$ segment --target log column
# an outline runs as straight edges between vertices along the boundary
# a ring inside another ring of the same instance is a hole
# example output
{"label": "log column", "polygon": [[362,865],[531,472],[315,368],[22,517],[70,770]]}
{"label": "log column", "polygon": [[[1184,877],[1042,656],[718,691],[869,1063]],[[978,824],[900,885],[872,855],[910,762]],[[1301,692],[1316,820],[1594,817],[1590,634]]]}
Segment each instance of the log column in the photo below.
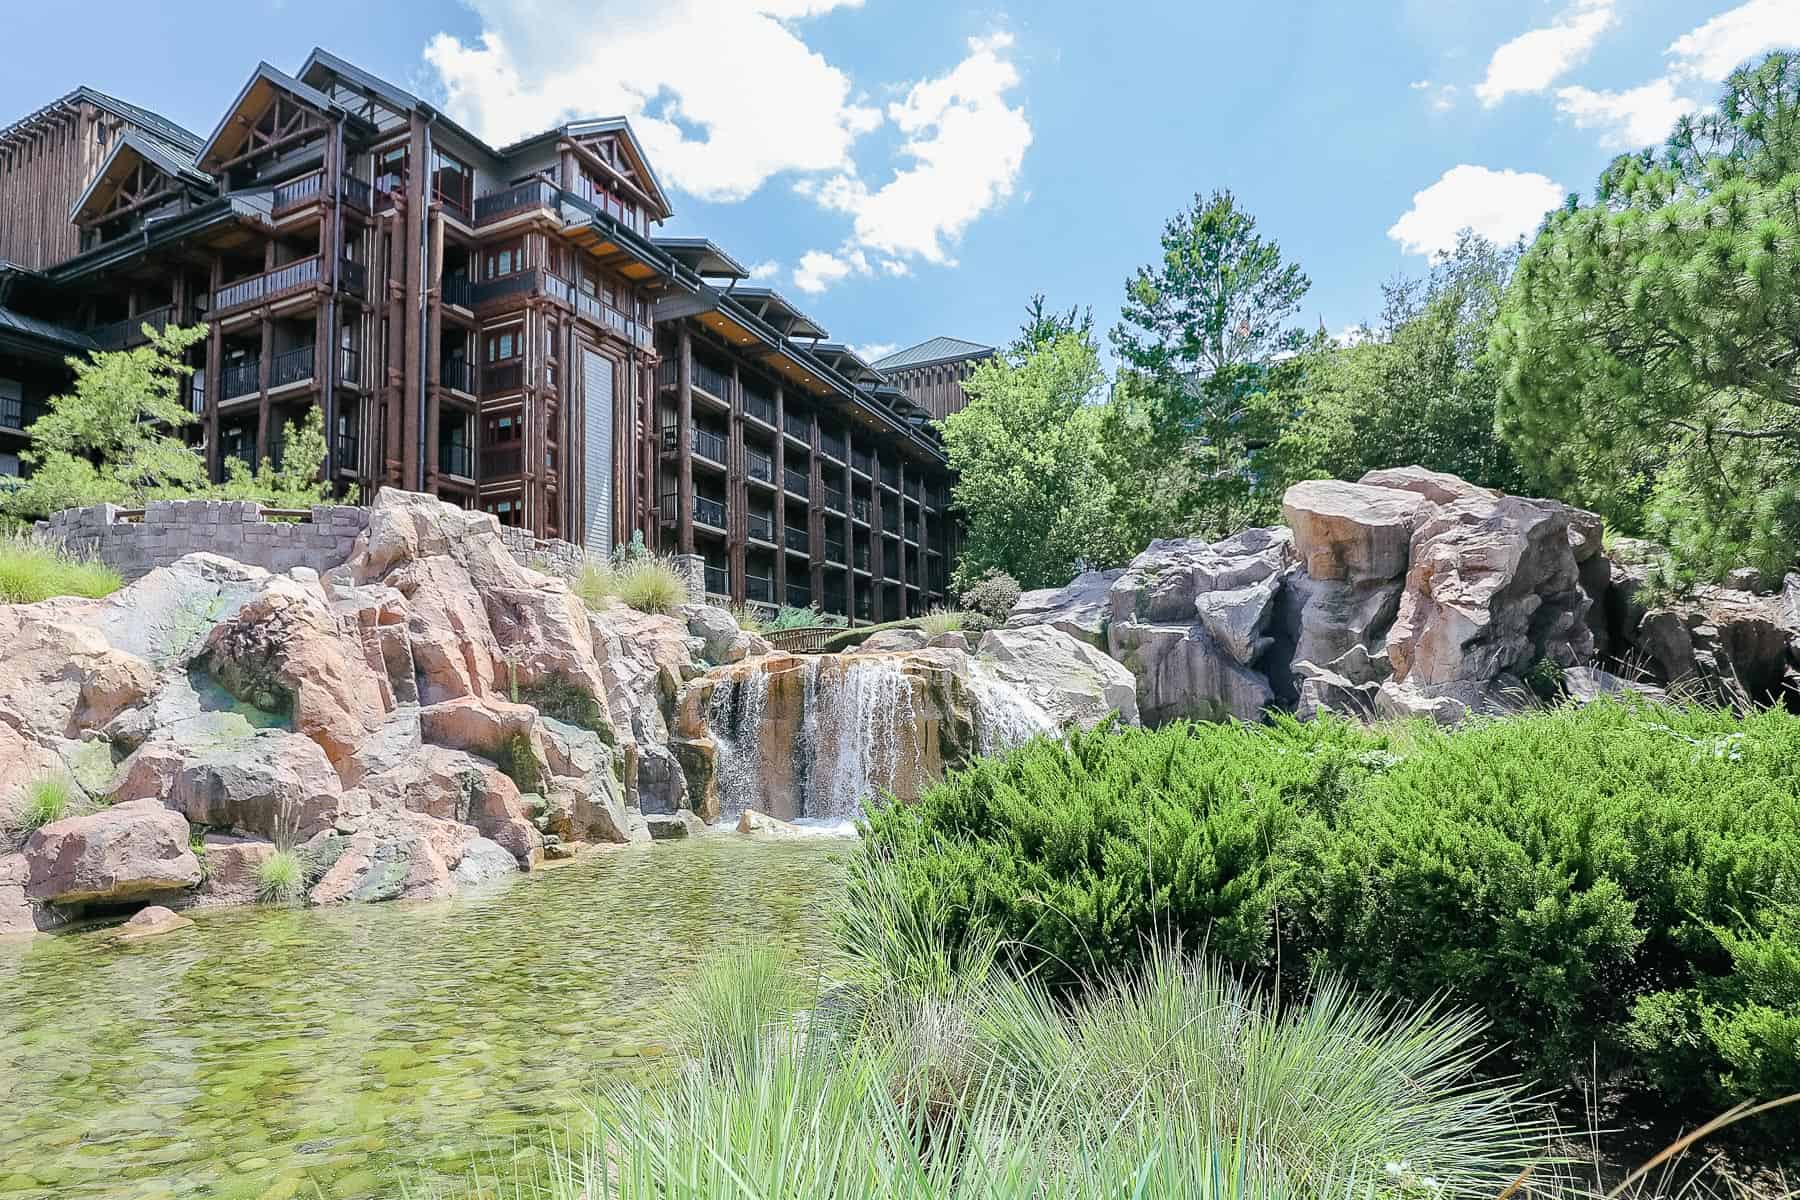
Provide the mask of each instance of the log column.
{"label": "log column", "polygon": [[[694,554],[694,492],[691,450],[692,412],[692,354],[691,333],[684,320],[679,329],[679,354],[677,410],[677,445],[675,449],[677,468],[677,549],[680,554]],[[657,431],[656,435],[660,443],[661,433]]]}
{"label": "log column", "polygon": [[738,365],[734,360],[732,367],[728,422],[727,453],[727,532],[728,562],[733,600],[740,604],[747,602],[747,576],[748,494],[745,477],[742,417],[742,391]]}

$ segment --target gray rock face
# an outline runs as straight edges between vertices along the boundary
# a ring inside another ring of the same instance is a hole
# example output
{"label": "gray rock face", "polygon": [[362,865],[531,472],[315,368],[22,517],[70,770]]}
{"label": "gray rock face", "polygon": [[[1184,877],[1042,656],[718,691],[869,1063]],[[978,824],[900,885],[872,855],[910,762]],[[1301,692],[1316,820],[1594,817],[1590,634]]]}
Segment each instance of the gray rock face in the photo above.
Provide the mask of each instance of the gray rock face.
{"label": "gray rock face", "polygon": [[519,866],[513,854],[498,844],[486,838],[477,838],[467,843],[461,860],[452,872],[452,877],[459,888],[480,886],[499,880],[512,878],[519,873]]}
{"label": "gray rock face", "polygon": [[1391,680],[1381,685],[1376,696],[1376,715],[1386,718],[1427,718],[1446,726],[1458,724],[1471,715],[1501,716],[1519,711],[1528,703],[1529,694],[1522,680],[1514,676],[1487,681],[1465,680],[1428,684]]}
{"label": "gray rock face", "polygon": [[1787,674],[1796,662],[1795,643],[1800,636],[1800,623],[1792,619],[1785,599],[1720,588],[1702,588],[1691,597],[1645,613],[1639,627],[1635,645],[1661,681],[1683,692],[1697,692],[1712,699],[1741,694],[1761,703],[1774,698],[1785,686]]}
{"label": "gray rock face", "polygon": [[1241,664],[1200,626],[1149,625],[1134,623],[1114,624],[1109,632],[1113,656],[1132,672],[1137,688],[1140,720],[1152,726],[1183,718],[1261,720],[1276,697],[1267,677]]}
{"label": "gray rock face", "polygon": [[1122,569],[1084,572],[1062,588],[1036,590],[1023,593],[1008,617],[1005,627],[1013,629],[1041,626],[1051,627],[1102,650],[1106,648],[1106,628],[1111,616],[1110,588],[1125,573]]}
{"label": "gray rock face", "polygon": [[116,903],[179,892],[196,886],[202,877],[199,861],[188,847],[188,821],[152,798],[116,804],[93,813],[71,817],[43,826],[28,839],[23,853],[28,869],[26,896],[50,904]]}
{"label": "gray rock face", "polygon": [[1288,530],[1276,527],[1250,529],[1214,544],[1200,539],[1156,540],[1121,573],[1108,590],[1112,624],[1136,621],[1144,624],[1193,623],[1196,615],[1195,604],[1201,595],[1215,591],[1242,588],[1278,576],[1292,560],[1293,539]]}
{"label": "gray rock face", "polygon": [[1372,682],[1359,683],[1335,671],[1302,662],[1298,668],[1303,677],[1296,709],[1296,716],[1308,720],[1331,714],[1366,721],[1374,717],[1380,684]]}
{"label": "gray rock face", "polygon": [[35,907],[25,893],[30,873],[29,864],[22,854],[0,855],[0,938],[28,937],[35,934],[37,927]]}
{"label": "gray rock face", "polygon": [[338,815],[341,785],[323,750],[309,738],[271,728],[198,756],[177,743],[160,739],[142,746],[124,765],[114,796],[125,801],[154,795],[195,824],[232,828],[267,839],[291,837],[303,840],[333,825]]}
{"label": "gray rock face", "polygon": [[1251,665],[1273,645],[1273,639],[1264,635],[1274,615],[1276,595],[1280,586],[1278,578],[1270,577],[1244,587],[1202,593],[1195,602],[1200,623],[1213,638],[1242,665]]}
{"label": "gray rock face", "polygon": [[1359,485],[1410,492],[1436,504],[1444,505],[1475,497],[1496,498],[1501,494],[1496,491],[1477,486],[1451,474],[1433,471],[1417,466],[1406,466],[1369,471],[1357,481]]}
{"label": "gray rock face", "polygon": [[858,652],[876,653],[909,651],[923,648],[930,639],[921,629],[890,629],[877,632],[864,639],[857,648]]}
{"label": "gray rock face", "polygon": [[682,611],[687,620],[689,635],[701,641],[701,655],[711,663],[724,664],[739,661],[750,652],[750,647],[738,623],[729,611],[709,605],[687,605]]}
{"label": "gray rock face", "polygon": [[1058,628],[1042,625],[989,631],[983,637],[977,653],[976,670],[1003,681],[1039,705],[1058,726],[1091,728],[1116,711],[1124,724],[1136,724],[1139,719],[1136,682],[1130,670],[1086,642],[1080,641]]}

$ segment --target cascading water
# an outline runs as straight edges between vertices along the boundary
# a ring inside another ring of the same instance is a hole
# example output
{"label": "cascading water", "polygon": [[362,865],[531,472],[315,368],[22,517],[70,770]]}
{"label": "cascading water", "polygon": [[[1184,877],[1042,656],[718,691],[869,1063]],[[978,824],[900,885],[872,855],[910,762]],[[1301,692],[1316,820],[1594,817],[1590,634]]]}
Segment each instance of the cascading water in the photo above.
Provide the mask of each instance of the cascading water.
{"label": "cascading water", "polygon": [[[914,694],[922,679],[908,674],[903,659],[891,655],[809,656],[802,666],[753,663],[715,684],[706,717],[716,748],[716,777],[723,814],[734,815],[750,808],[817,822],[844,824],[860,817],[866,800],[887,792],[916,796],[927,772],[926,749],[934,736]],[[1056,733],[1056,725],[1042,708],[1014,685],[983,672],[978,662],[951,678],[952,695],[964,683],[976,749],[981,755],[1000,753],[1035,736]],[[779,671],[783,700],[770,711],[771,674]],[[792,711],[796,683],[801,710]]]}
{"label": "cascading water", "polygon": [[716,770],[722,810],[733,815],[762,804],[761,790],[763,771],[761,728],[767,707],[769,677],[761,671],[753,671],[746,679],[724,681],[714,689],[709,705],[708,724],[717,746]]}

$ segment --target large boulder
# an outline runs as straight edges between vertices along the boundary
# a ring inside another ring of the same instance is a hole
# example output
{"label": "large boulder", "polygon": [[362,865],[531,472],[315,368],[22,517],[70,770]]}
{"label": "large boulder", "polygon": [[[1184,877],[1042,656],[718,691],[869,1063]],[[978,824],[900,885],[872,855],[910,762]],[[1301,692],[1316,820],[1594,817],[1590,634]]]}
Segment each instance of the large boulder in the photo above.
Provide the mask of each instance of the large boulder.
{"label": "large boulder", "polygon": [[485,699],[466,697],[422,708],[419,715],[423,741],[438,746],[467,751],[498,763],[523,790],[538,791],[550,769],[539,714],[535,708],[490,697]]}
{"label": "large boulder", "polygon": [[1106,649],[1106,629],[1111,617],[1110,589],[1124,573],[1123,568],[1106,571],[1086,571],[1061,588],[1036,590],[1023,593],[1009,615],[1005,626],[1010,629],[1049,626],[1102,650]]}
{"label": "large boulder", "polygon": [[861,653],[886,653],[911,651],[925,647],[930,638],[923,630],[908,628],[880,630],[866,638],[857,648]]}
{"label": "large boulder", "polygon": [[1196,620],[1196,600],[1205,593],[1246,587],[1279,576],[1293,560],[1294,542],[1289,530],[1275,527],[1250,529],[1218,542],[1207,542],[1200,538],[1156,540],[1121,572],[1109,588],[1110,624],[1192,624]]}
{"label": "large boulder", "polygon": [[1748,592],[1709,587],[1644,613],[1638,625],[1634,649],[1659,682],[1687,695],[1697,693],[1710,701],[1744,697],[1757,703],[1769,703],[1788,689],[1788,671],[1800,661],[1795,649],[1800,627],[1782,596],[1758,596]]}
{"label": "large boulder", "polygon": [[436,900],[456,894],[456,881],[434,841],[422,835],[385,836],[369,832],[320,844],[315,853],[330,861],[307,896],[313,905],[398,900]]}
{"label": "large boulder", "polygon": [[255,903],[259,897],[261,867],[278,851],[276,845],[269,840],[209,832],[202,840],[201,852],[204,862],[204,880],[196,900],[203,905],[241,905]]}
{"label": "large boulder", "polygon": [[200,883],[202,866],[189,848],[188,821],[153,798],[126,802],[47,824],[30,835],[23,852],[29,868],[25,892],[31,898],[52,904],[121,903],[183,891]]}
{"label": "large boulder", "polygon": [[1115,712],[1125,724],[1136,724],[1139,718],[1135,679],[1129,669],[1088,643],[1048,624],[988,631],[980,642],[975,670],[1003,681],[1041,707],[1059,727],[1091,728]]}
{"label": "large boulder", "polygon": [[1417,465],[1373,470],[1364,474],[1357,482],[1359,486],[1376,487],[1410,492],[1437,504],[1451,504],[1470,498],[1498,498],[1501,493],[1468,482],[1452,474],[1433,471]]}
{"label": "large boulder", "polygon": [[333,825],[339,816],[342,791],[339,778],[319,745],[303,735],[267,728],[219,745],[160,738],[145,743],[122,764],[110,795],[118,802],[151,798],[174,809],[195,824],[230,829],[268,839],[305,839]]}
{"label": "large boulder", "polygon": [[548,719],[544,720],[544,738],[552,776],[546,792],[547,829],[567,842],[601,842],[620,843],[650,840],[642,814],[626,804],[616,754],[593,732]]}
{"label": "large boulder", "polygon": [[451,873],[458,889],[484,886],[500,880],[511,879],[519,873],[518,863],[514,855],[503,847],[487,838],[476,838],[468,844],[459,863]]}
{"label": "large boulder", "polygon": [[74,739],[106,725],[126,709],[144,701],[156,685],[153,665],[135,655],[115,649],[93,622],[96,602],[55,600],[32,605],[0,605],[0,725],[10,726],[26,739],[44,743],[52,739]]}
{"label": "large boulder", "polygon": [[266,588],[245,602],[231,618],[213,627],[196,662],[229,693],[263,711],[288,718],[294,729],[316,741],[334,764],[344,759],[396,704],[382,659],[370,660],[365,645],[345,636],[319,588],[288,577],[273,577]]}
{"label": "large boulder", "polygon": [[1589,599],[1579,586],[1579,572],[1570,537],[1570,510],[1561,505],[1508,497],[1473,496],[1438,508],[1426,516],[1414,533],[1406,586],[1386,645],[1397,679],[1422,685],[1491,680],[1505,674],[1523,675],[1540,658],[1570,667],[1592,655],[1592,637],[1585,620]]}
{"label": "large boulder", "polygon": [[[531,821],[531,807],[516,782],[493,762],[469,753],[436,745],[423,745],[409,760],[363,776],[357,787],[368,794],[372,807],[378,814],[401,810],[470,829],[468,837],[478,833],[504,846],[526,870],[541,860],[542,835]],[[444,855],[452,867],[458,860],[453,850]]]}
{"label": "large boulder", "polygon": [[0,854],[0,939],[34,935],[37,929],[36,908],[27,895],[26,888],[30,873],[30,865],[23,854]]}
{"label": "large boulder", "polygon": [[1406,572],[1413,533],[1432,504],[1418,492],[1332,480],[1314,480],[1291,486],[1283,496],[1283,512],[1293,535],[1297,556],[1311,580],[1356,584],[1394,580]]}
{"label": "large boulder", "polygon": [[1114,656],[1134,675],[1140,717],[1144,724],[1154,726],[1181,719],[1192,719],[1261,721],[1276,697],[1268,677],[1242,664],[1201,626],[1149,625],[1130,622],[1111,626],[1109,634]]}

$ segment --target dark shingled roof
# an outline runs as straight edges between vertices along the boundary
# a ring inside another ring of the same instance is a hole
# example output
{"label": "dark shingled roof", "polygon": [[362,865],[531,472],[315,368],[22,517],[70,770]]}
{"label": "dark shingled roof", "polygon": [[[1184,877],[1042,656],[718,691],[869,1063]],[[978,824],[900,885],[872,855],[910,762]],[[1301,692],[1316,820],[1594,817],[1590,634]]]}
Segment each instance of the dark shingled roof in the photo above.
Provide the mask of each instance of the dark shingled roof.
{"label": "dark shingled roof", "polygon": [[90,351],[98,348],[92,339],[85,334],[72,329],[20,313],[8,308],[0,307],[0,333],[8,333],[28,339],[50,343],[73,351]]}
{"label": "dark shingled roof", "polygon": [[881,371],[888,372],[939,363],[991,356],[996,350],[992,347],[948,336],[939,336],[905,349],[897,351],[878,360],[873,365]]}

